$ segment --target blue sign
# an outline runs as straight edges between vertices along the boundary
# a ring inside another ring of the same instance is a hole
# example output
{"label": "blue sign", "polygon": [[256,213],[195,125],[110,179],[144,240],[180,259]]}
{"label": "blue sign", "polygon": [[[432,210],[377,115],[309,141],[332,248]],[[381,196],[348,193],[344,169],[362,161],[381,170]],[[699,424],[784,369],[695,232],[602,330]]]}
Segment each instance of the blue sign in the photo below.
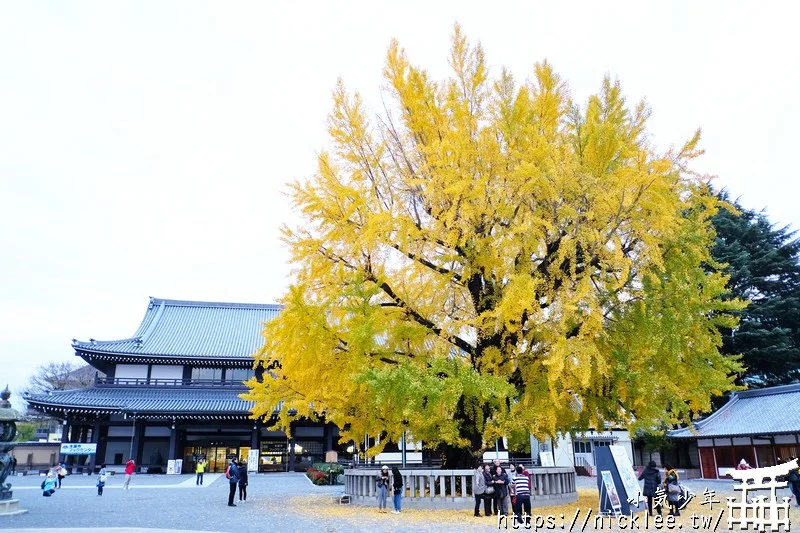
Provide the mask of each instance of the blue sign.
{"label": "blue sign", "polygon": [[60,453],[64,455],[92,455],[96,454],[97,443],[61,443]]}

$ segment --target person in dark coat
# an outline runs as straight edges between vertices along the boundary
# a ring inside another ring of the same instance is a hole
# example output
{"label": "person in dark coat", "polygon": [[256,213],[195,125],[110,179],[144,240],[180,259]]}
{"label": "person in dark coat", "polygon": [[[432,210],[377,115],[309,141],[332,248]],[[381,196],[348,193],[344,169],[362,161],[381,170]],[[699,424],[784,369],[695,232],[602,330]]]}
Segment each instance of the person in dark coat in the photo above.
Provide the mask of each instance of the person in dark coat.
{"label": "person in dark coat", "polygon": [[229,489],[228,506],[237,506],[233,503],[236,492],[237,484],[240,478],[239,470],[236,463],[236,459],[232,459],[230,463],[226,472],[226,476],[229,482]]}
{"label": "person in dark coat", "polygon": [[492,481],[495,488],[494,498],[496,502],[496,506],[498,510],[499,515],[503,516],[507,515],[508,510],[506,506],[506,498],[508,494],[508,489],[509,479],[507,475],[500,466],[496,466]]}
{"label": "person in dark coat", "polygon": [[397,514],[401,513],[403,490],[403,478],[401,473],[395,465],[392,469],[393,498],[394,508],[393,513]]}
{"label": "person in dark coat", "polygon": [[246,501],[247,495],[248,476],[247,467],[247,462],[243,461],[240,461],[238,467],[240,479],[238,484],[239,486],[239,501],[241,502]]}
{"label": "person in dark coat", "polygon": [[[493,516],[492,506],[497,504],[493,493],[490,495],[485,493],[485,516]],[[493,477],[492,466],[488,463],[485,467],[484,476],[485,484],[487,488],[491,487],[494,489],[493,481]],[[495,507],[494,514],[499,514]]]}
{"label": "person in dark coat", "polygon": [[[647,497],[648,511],[651,517],[653,514],[653,499],[659,486],[660,486],[662,482],[661,475],[654,461],[650,461],[647,466],[638,477],[639,480],[644,480],[644,485],[642,494]],[[662,511],[661,506],[658,506],[658,514],[661,515]]]}

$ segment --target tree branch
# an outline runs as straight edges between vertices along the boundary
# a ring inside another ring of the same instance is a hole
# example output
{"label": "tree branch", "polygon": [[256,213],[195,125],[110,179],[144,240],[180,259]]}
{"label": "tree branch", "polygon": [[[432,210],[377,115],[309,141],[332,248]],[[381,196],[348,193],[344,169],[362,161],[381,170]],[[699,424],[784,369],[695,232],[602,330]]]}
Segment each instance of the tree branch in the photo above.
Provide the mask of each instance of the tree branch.
{"label": "tree branch", "polygon": [[397,295],[390,285],[384,281],[380,281],[375,277],[373,272],[369,271],[366,274],[368,280],[374,283],[392,300],[419,324],[425,327],[439,337],[445,340],[471,356],[475,356],[475,347],[466,341],[455,335],[448,337],[444,335],[442,328],[423,316],[409,305],[404,299]]}
{"label": "tree branch", "polygon": [[461,275],[449,269],[435,264],[421,256],[402,249],[399,244],[391,244],[390,246],[398,251],[410,259],[440,274],[450,276],[457,282],[461,283],[462,279]]}

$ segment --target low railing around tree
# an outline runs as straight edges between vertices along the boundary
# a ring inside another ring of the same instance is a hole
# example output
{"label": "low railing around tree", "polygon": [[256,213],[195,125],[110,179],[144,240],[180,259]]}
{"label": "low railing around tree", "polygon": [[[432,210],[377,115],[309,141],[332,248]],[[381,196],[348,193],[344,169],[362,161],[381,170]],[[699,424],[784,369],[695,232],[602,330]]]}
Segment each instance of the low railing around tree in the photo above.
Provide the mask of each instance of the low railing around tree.
{"label": "low railing around tree", "polygon": [[[403,480],[403,506],[413,508],[463,508],[475,503],[472,488],[474,470],[470,469],[445,470],[435,469],[400,469]],[[533,483],[532,506],[559,505],[577,501],[576,476],[574,467],[544,467],[529,469]],[[379,469],[358,468],[345,470],[345,492],[353,504],[374,505],[377,494],[376,478],[380,473]],[[388,497],[391,501],[391,488]]]}

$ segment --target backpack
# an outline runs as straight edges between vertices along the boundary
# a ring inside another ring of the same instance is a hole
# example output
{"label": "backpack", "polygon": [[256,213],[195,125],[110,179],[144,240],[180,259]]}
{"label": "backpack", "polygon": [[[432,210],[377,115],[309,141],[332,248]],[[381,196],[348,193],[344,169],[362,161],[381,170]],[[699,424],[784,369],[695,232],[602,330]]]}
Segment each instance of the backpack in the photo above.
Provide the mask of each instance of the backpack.
{"label": "backpack", "polygon": [[231,479],[230,465],[228,465],[227,470],[226,468],[225,475],[226,479]]}

